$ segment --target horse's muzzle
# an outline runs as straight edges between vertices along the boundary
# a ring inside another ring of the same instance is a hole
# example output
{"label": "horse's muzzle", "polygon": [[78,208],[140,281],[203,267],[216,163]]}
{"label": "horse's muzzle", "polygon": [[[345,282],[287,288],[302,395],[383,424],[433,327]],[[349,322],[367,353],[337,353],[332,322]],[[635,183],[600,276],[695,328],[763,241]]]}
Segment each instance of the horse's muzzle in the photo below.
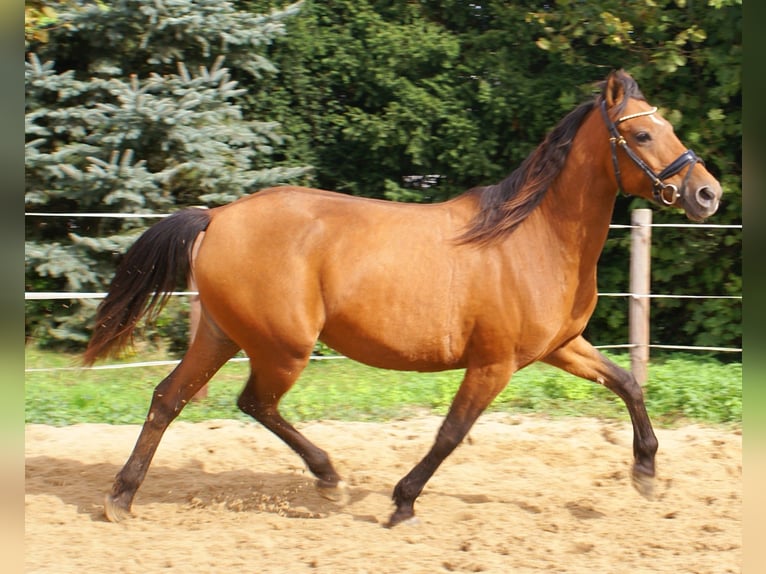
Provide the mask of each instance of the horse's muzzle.
{"label": "horse's muzzle", "polygon": [[712,185],[703,185],[697,188],[691,193],[684,197],[684,208],[689,219],[696,221],[702,221],[713,215],[718,209],[722,192],[720,185],[716,184]]}

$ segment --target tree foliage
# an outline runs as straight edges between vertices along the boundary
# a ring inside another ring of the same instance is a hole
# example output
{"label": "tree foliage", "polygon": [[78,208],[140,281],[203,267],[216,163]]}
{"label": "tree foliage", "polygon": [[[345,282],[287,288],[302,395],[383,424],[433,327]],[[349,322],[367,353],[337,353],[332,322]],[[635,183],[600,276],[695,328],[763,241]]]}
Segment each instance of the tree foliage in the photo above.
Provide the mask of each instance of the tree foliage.
{"label": "tree foliage", "polygon": [[[245,92],[223,64],[224,53],[237,73],[256,79],[275,70],[266,57],[255,53],[284,31],[282,20],[296,10],[292,7],[265,17],[242,12],[225,2],[174,0],[159,2],[129,0],[107,4],[96,2],[67,2],[40,8],[47,20],[28,20],[29,53],[26,69],[26,209],[51,212],[166,213],[183,206],[223,204],[263,187],[304,175],[306,168],[275,166],[269,156],[285,141],[275,122],[244,118],[241,101]],[[113,273],[115,261],[149,222],[135,219],[27,218],[26,266],[27,290],[103,291]],[[75,301],[62,306],[51,302],[28,304],[27,332],[48,341],[81,342],[87,339],[93,304]]]}
{"label": "tree foliage", "polygon": [[[241,0],[233,4],[207,1],[165,0],[158,2],[119,2],[111,4],[114,14],[107,17],[101,4],[87,4],[89,17],[47,33],[55,41],[56,71],[74,70],[73,79],[83,80],[83,72],[104,80],[110,65],[118,69],[125,91],[132,83],[124,74],[137,73],[141,88],[147,88],[151,71],[171,82],[183,82],[176,61],[186,61],[192,77],[201,82],[196,66],[219,72],[214,56],[225,54],[231,80],[246,91],[227,100],[241,116],[212,115],[210,124],[221,128],[219,135],[260,117],[279,124],[286,140],[273,141],[273,124],[253,124],[251,145],[272,155],[258,154],[257,168],[313,165],[312,185],[362,196],[424,202],[444,200],[475,186],[497,182],[511,172],[542,140],[548,130],[577,105],[611,69],[624,68],[636,78],[647,97],[673,123],[681,140],[694,150],[724,185],[724,200],[714,223],[741,224],[741,0],[537,1],[471,3],[455,0],[306,0],[297,12],[281,0]],[[727,230],[655,228],[652,288],[654,293],[740,295],[741,253],[738,233]],[[740,305],[735,300],[659,300],[652,302],[654,343],[741,346]],[[202,176],[179,168],[178,185],[151,184],[141,170],[154,174],[153,154],[135,155],[129,161],[133,174],[117,195],[131,193],[148,198],[160,192],[173,205],[191,200],[186,193],[211,194]],[[600,261],[599,279],[601,291],[628,291],[628,234],[614,230]],[[598,345],[627,340],[627,300],[602,299],[586,334]],[[631,208],[649,206],[644,200],[618,197],[614,221],[627,224]],[[174,167],[199,160],[180,145],[159,155]],[[69,163],[87,176],[90,164],[84,149],[77,165],[64,156],[46,158],[51,166]],[[675,211],[655,209],[655,222],[685,223]],[[125,149],[97,157],[104,165],[123,165]],[[215,188],[236,191],[239,175],[230,174],[231,181]],[[140,15],[112,17],[140,5]],[[46,166],[44,178],[55,179],[56,168]],[[236,32],[245,21],[252,34]],[[151,93],[158,103],[169,96]],[[171,142],[163,133],[155,142]]]}

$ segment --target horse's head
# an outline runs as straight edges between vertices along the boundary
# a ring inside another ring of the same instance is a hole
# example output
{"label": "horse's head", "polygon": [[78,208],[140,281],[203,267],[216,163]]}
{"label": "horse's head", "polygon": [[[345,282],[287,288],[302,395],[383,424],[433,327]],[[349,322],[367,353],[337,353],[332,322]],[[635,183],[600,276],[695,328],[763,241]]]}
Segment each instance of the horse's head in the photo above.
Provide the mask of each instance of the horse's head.
{"label": "horse's head", "polygon": [[716,212],[722,192],[720,184],[706,169],[701,159],[692,151],[686,148],[676,136],[671,124],[660,115],[656,108],[649,105],[642,95],[633,79],[623,71],[611,72],[605,83],[602,96],[597,103],[600,107],[610,140],[613,166],[618,187],[626,193],[651,199],[662,205],[674,205],[683,209],[690,220],[701,221]]}

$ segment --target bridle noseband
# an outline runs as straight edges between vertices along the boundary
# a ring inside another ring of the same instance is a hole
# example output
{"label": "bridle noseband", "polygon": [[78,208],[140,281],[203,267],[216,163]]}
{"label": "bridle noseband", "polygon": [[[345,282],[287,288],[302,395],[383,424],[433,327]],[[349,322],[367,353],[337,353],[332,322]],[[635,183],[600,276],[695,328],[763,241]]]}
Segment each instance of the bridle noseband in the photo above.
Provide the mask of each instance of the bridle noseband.
{"label": "bridle noseband", "polygon": [[[676,201],[684,195],[687,182],[696,163],[705,163],[692,150],[688,149],[672,162],[667,167],[657,174],[628,146],[627,142],[617,129],[617,125],[625,121],[638,117],[654,114],[657,110],[656,106],[646,111],[624,116],[613,122],[607,114],[606,103],[603,99],[601,105],[601,111],[604,121],[609,132],[613,163],[618,186],[624,193],[617,156],[617,146],[619,145],[633,162],[653,181],[653,194],[655,201],[667,206],[673,205]],[[665,184],[664,180],[682,171],[687,165],[690,166],[683,180],[680,191],[674,184]]]}

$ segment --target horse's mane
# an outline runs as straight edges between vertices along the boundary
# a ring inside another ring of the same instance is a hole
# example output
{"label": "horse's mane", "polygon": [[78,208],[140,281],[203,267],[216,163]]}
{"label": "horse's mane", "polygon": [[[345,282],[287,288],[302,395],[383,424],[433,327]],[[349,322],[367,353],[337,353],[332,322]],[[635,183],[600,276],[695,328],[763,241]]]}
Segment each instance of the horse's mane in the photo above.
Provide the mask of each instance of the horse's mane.
{"label": "horse's mane", "polygon": [[[561,120],[547,135],[543,142],[507,177],[500,183],[468,191],[479,195],[480,203],[479,211],[473,219],[468,230],[457,239],[462,243],[474,243],[485,244],[510,233],[534,211],[563,167],[575,136],[587,114],[604,99],[607,81],[598,83],[599,94],[581,104]],[[644,99],[635,81],[626,73],[619,71],[617,77],[624,87],[624,96],[613,112],[617,115],[621,114],[629,98]]]}

